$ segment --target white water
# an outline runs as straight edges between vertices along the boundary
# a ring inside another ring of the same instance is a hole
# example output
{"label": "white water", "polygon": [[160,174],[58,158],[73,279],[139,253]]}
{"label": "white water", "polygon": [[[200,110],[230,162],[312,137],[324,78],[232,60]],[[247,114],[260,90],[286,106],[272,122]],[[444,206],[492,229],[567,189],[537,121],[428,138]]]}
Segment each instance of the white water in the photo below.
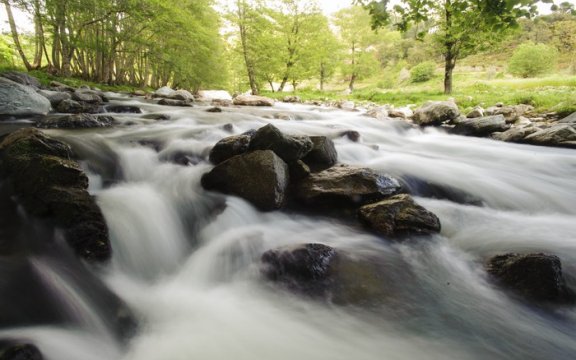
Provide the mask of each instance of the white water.
{"label": "white water", "polygon": [[[17,330],[15,334],[32,339],[51,360],[72,359],[172,360],[209,359],[292,359],[573,359],[576,353],[576,313],[572,308],[546,312],[519,304],[489,284],[481,264],[488,256],[508,252],[542,251],[560,256],[570,284],[576,279],[576,152],[569,150],[508,144],[494,141],[448,135],[434,129],[409,129],[397,122],[378,121],[353,113],[279,104],[273,109],[227,109],[221,114],[204,113],[205,108],[181,109],[144,105],[145,111],[170,113],[171,121],[155,122],[131,116],[122,118],[138,124],[104,131],[99,134],[53,132],[99,160],[98,149],[105,144],[121,165],[123,180],[108,187],[93,187],[109,225],[114,252],[113,262],[101,276],[135,310],[141,321],[139,332],[122,351],[100,334],[102,329],[86,327],[78,335],[74,329],[34,328]],[[356,144],[345,138],[335,138],[340,162],[365,166],[396,176],[411,176],[462,191],[482,201],[482,207],[420,197],[416,201],[438,215],[443,225],[442,233],[428,241],[393,244],[333,220],[281,213],[261,213],[240,198],[226,197],[226,210],[217,212],[221,197],[201,190],[200,176],[211,168],[207,163],[185,167],[160,161],[179,150],[203,156],[216,141],[230,134],[221,125],[231,123],[236,134],[265,125],[271,121],[285,133],[335,136],[343,130],[357,130],[362,140]],[[385,277],[402,290],[395,292],[384,308],[371,311],[312,302],[281,291],[265,283],[259,276],[258,261],[263,251],[285,245],[313,242],[322,243],[357,253],[385,253],[395,259]],[[298,121],[267,120],[276,113],[292,113]],[[137,143],[142,139],[163,144],[159,153]],[[410,282],[402,282],[406,268],[412,276]],[[98,185],[98,174],[92,175]]]}

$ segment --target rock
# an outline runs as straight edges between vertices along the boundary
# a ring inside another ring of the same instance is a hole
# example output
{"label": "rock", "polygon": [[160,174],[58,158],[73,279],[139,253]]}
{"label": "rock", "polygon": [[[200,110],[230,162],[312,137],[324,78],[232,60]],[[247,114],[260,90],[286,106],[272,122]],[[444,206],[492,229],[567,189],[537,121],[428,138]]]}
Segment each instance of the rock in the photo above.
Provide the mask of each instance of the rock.
{"label": "rock", "polygon": [[102,104],[104,101],[102,96],[98,93],[94,91],[91,90],[81,89],[75,91],[72,95],[72,100],[74,100],[81,103],[94,104]]}
{"label": "rock", "polygon": [[61,102],[65,100],[70,100],[72,97],[70,93],[66,92],[55,91],[45,90],[38,90],[38,94],[39,94],[43,96],[49,100],[53,108],[57,108],[57,107],[60,103]]}
{"label": "rock", "polygon": [[497,115],[495,116],[490,116],[478,118],[465,119],[457,123],[452,132],[461,135],[481,137],[489,135],[495,132],[502,132],[507,130],[511,127],[506,122],[503,115]]}
{"label": "rock", "polygon": [[295,198],[305,205],[322,207],[339,206],[356,206],[378,201],[395,194],[401,190],[401,185],[396,179],[383,175],[378,174],[370,169],[364,168],[360,168],[347,165],[338,165],[321,172],[313,173],[308,177],[296,184],[295,189]]}
{"label": "rock", "polygon": [[542,304],[548,303],[553,304],[570,304],[574,303],[574,293],[567,287],[563,274],[560,260],[557,256],[544,254],[540,253],[523,255],[514,253],[499,255],[492,258],[487,262],[486,267],[487,272],[491,275],[497,284],[511,291],[525,300]]}
{"label": "rock", "polygon": [[0,170],[12,183],[19,202],[29,215],[48,219],[65,231],[65,239],[78,256],[90,261],[104,261],[110,258],[111,252],[107,227],[103,216],[94,199],[88,192],[88,179],[77,162],[70,159],[70,148],[65,144],[49,138],[37,129],[27,128],[12,133],[5,137],[0,144]]}
{"label": "rock", "polygon": [[277,128],[270,124],[257,130],[256,133],[252,136],[249,147],[250,150],[271,150],[287,163],[294,162],[301,159],[309,153],[313,149],[313,144],[309,137],[303,136],[291,136],[285,135]]}
{"label": "rock", "polygon": [[132,95],[137,96],[146,96],[147,94],[147,92],[143,90],[139,89],[132,91]]}
{"label": "rock", "polygon": [[530,126],[532,125],[532,121],[525,117],[521,116],[515,121],[514,125],[517,126]]}
{"label": "rock", "polygon": [[559,124],[576,124],[576,112],[558,121]]}
{"label": "rock", "polygon": [[104,112],[111,113],[124,113],[137,114],[141,114],[142,112],[141,108],[137,106],[131,105],[125,105],[115,104],[113,105],[106,105],[104,108]]}
{"label": "rock", "polygon": [[528,127],[513,127],[506,131],[502,132],[496,132],[491,135],[492,138],[496,140],[508,142],[522,142],[525,137],[540,130],[532,126]]}
{"label": "rock", "polygon": [[299,161],[294,162],[289,165],[290,180],[293,181],[299,181],[309,176],[311,172],[310,167],[305,163],[301,160],[297,160]]}
{"label": "rock", "polygon": [[368,117],[374,118],[378,120],[385,120],[389,118],[388,108],[384,106],[380,106],[382,107],[377,107],[368,111],[365,115]]}
{"label": "rock", "polygon": [[201,99],[205,101],[212,101],[213,105],[226,106],[228,105],[215,104],[214,102],[220,103],[221,102],[226,103],[230,105],[232,101],[232,97],[228,91],[222,90],[203,90],[198,93]]}
{"label": "rock", "polygon": [[432,213],[416,203],[408,194],[400,194],[381,201],[377,203],[366,205],[360,208],[358,212],[359,220],[369,228],[381,235],[394,237],[395,236],[406,235],[431,234],[440,232],[441,227],[439,219]]}
{"label": "rock", "polygon": [[165,121],[170,120],[170,116],[166,114],[154,113],[149,113],[151,114],[146,114],[140,117],[143,119],[155,120],[160,121]]}
{"label": "rock", "polygon": [[338,104],[338,108],[343,109],[341,110],[354,111],[356,108],[356,106],[354,102],[352,101],[343,101]]}
{"label": "rock", "polygon": [[224,107],[228,107],[232,105],[232,100],[220,99],[215,99],[211,100],[211,106]]}
{"label": "rock", "polygon": [[171,96],[174,92],[174,90],[169,87],[165,86],[158,89],[153,93],[153,97],[158,97],[167,98]]}
{"label": "rock", "polygon": [[57,111],[61,113],[82,114],[80,113],[96,114],[102,112],[102,107],[97,104],[82,103],[74,100],[62,100],[57,107]]}
{"label": "rock", "polygon": [[19,72],[15,71],[7,71],[0,74],[1,77],[8,79],[19,84],[31,87],[35,89],[40,89],[41,85],[40,81],[34,77],[26,73]]}
{"label": "rock", "polygon": [[345,137],[349,139],[350,141],[354,142],[358,142],[360,139],[360,133],[357,131],[352,130],[349,130],[341,132],[340,133],[336,135],[339,137]]}
{"label": "rock", "polygon": [[49,85],[53,90],[61,92],[69,92],[71,93],[75,91],[75,88],[72,87],[62,83],[55,81],[51,81]]}
{"label": "rock", "polygon": [[525,137],[522,142],[524,142],[535,145],[576,148],[576,125],[572,124],[559,123],[559,124],[554,125],[549,128],[538,131]]}
{"label": "rock", "polygon": [[181,100],[185,101],[194,102],[195,98],[194,97],[189,91],[185,90],[176,90],[169,95],[169,99],[177,100]]}
{"label": "rock", "polygon": [[483,108],[479,106],[476,106],[474,109],[469,112],[466,116],[468,118],[480,118],[485,116],[485,112]]}
{"label": "rock", "polygon": [[337,163],[338,156],[333,141],[324,136],[311,136],[310,139],[313,144],[312,150],[302,159],[308,165],[315,171],[322,170],[329,168]]}
{"label": "rock", "polygon": [[407,107],[402,107],[404,108],[393,108],[388,110],[388,116],[392,118],[400,118],[405,119],[412,118],[414,114],[414,113],[411,109]]}
{"label": "rock", "polygon": [[428,102],[414,112],[413,119],[415,123],[422,126],[439,125],[444,122],[448,122],[454,120],[460,116],[460,112],[456,104],[452,101],[438,101],[434,102]]}
{"label": "rock", "polygon": [[192,101],[188,100],[181,100],[167,99],[163,98],[157,103],[160,105],[168,106],[185,107],[193,107]]}
{"label": "rock", "polygon": [[278,209],[284,205],[286,192],[289,182],[289,172],[288,167],[284,161],[270,150],[258,150],[246,154],[235,156],[221,163],[202,177],[201,182],[203,187],[208,190],[214,190],[241,197],[255,205],[259,210],[268,211]]}
{"label": "rock", "polygon": [[519,117],[529,113],[535,109],[529,105],[522,104],[511,106],[505,106],[500,103],[495,106],[486,109],[486,115],[503,115],[508,123],[514,123]]}
{"label": "rock", "polygon": [[[398,264],[386,264],[386,260],[376,257],[359,256],[321,244],[312,243],[286,247],[270,250],[264,253],[261,258],[261,272],[266,279],[294,293],[329,302],[337,305],[374,306],[379,306],[394,294],[401,291],[398,285],[393,282],[401,280],[410,275],[408,270],[403,271],[402,275],[398,275]],[[394,273],[394,281],[389,274]]]}
{"label": "rock", "polygon": [[39,115],[46,115],[51,109],[50,101],[36,92],[33,88],[19,84],[1,76],[0,78],[0,116],[9,117],[21,117]]}
{"label": "rock", "polygon": [[39,349],[35,346],[31,344],[25,343],[19,344],[11,344],[5,347],[0,348],[0,360],[42,360],[43,357]]}
{"label": "rock", "polygon": [[239,95],[233,99],[233,105],[252,106],[274,106],[275,101],[269,98],[261,96],[249,95]]}
{"label": "rock", "polygon": [[285,96],[282,101],[286,103],[301,103],[302,101],[300,97],[292,95],[293,96]]}
{"label": "rock", "polygon": [[213,107],[206,110],[206,111],[210,113],[221,113],[222,111],[223,110],[219,107]]}
{"label": "rock", "polygon": [[36,127],[41,128],[59,128],[70,129],[93,128],[111,127],[115,123],[115,119],[110,116],[89,114],[83,113],[82,114],[62,115],[50,115],[41,119],[36,122]]}
{"label": "rock", "polygon": [[251,138],[250,135],[241,134],[243,135],[238,135],[227,137],[217,142],[210,152],[209,157],[210,162],[217,165],[218,164],[229,159],[234,156],[243,154],[248,151]]}
{"label": "rock", "polygon": [[171,152],[167,152],[160,155],[159,160],[173,163],[178,165],[187,166],[193,166],[198,164],[204,161],[203,157],[196,154],[192,152],[182,151],[173,151]]}

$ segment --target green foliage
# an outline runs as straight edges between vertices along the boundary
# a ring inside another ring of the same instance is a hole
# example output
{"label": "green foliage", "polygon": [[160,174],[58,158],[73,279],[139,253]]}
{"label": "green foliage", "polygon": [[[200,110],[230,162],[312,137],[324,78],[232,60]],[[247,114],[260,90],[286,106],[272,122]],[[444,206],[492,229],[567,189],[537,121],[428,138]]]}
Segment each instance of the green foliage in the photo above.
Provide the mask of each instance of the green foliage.
{"label": "green foliage", "polygon": [[14,66],[14,62],[13,59],[14,55],[13,51],[4,35],[0,35],[0,67]]}
{"label": "green foliage", "polygon": [[431,61],[427,61],[414,66],[410,71],[410,81],[414,83],[425,82],[431,80],[434,76],[436,68],[436,64]]}
{"label": "green foliage", "polygon": [[541,76],[554,70],[557,63],[558,53],[553,47],[542,44],[526,43],[519,46],[509,60],[508,69],[510,73],[524,78]]}

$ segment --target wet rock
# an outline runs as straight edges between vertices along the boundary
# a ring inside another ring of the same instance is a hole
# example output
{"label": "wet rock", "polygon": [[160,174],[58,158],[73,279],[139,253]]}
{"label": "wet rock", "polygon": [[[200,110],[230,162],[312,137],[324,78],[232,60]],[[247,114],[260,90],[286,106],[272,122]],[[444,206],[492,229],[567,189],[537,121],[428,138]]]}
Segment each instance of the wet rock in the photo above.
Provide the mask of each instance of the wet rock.
{"label": "wet rock", "polygon": [[250,202],[261,210],[266,211],[278,209],[284,205],[286,192],[289,181],[289,172],[287,164],[273,152],[269,150],[263,151],[254,151],[246,154],[235,156],[221,163],[202,177],[201,183],[205,189],[219,191],[224,193],[238,196]]}
{"label": "wet rock", "polygon": [[573,293],[567,286],[562,272],[562,268],[560,260],[557,256],[539,253],[521,255],[523,254],[509,253],[510,254],[499,255],[492,258],[487,262],[486,267],[487,272],[491,275],[497,284],[511,291],[525,300],[537,303],[566,304],[574,303],[575,298]]}
{"label": "wet rock", "polygon": [[45,90],[39,90],[38,93],[39,94],[43,96],[49,100],[53,108],[57,108],[57,107],[62,101],[66,100],[70,100],[72,97],[70,93],[66,92],[55,91]]}
{"label": "wet rock", "polygon": [[36,92],[33,88],[19,84],[1,76],[0,78],[0,116],[7,117],[21,117],[39,115],[46,115],[51,109],[50,101]]}
{"label": "wet rock", "polygon": [[506,131],[502,132],[496,132],[491,135],[492,138],[496,140],[508,142],[522,142],[523,139],[529,135],[539,131],[539,129],[530,125],[529,127],[513,127]]}
{"label": "wet rock", "polygon": [[300,97],[292,95],[293,96],[285,96],[282,101],[286,103],[301,103],[302,101]]}
{"label": "wet rock", "polygon": [[452,101],[438,101],[436,102],[428,102],[414,112],[413,119],[416,124],[423,126],[432,126],[455,120],[461,115],[456,104]]}
{"label": "wet rock", "polygon": [[153,97],[158,97],[167,98],[171,96],[175,91],[169,87],[165,86],[158,89],[153,93]]}
{"label": "wet rock", "polygon": [[205,111],[212,113],[221,113],[222,111],[223,110],[219,107],[212,107],[208,109]]}
{"label": "wet rock", "polygon": [[80,113],[96,114],[102,112],[102,108],[100,105],[80,102],[71,99],[69,100],[65,100],[61,101],[57,107],[57,111],[61,113],[82,114]]}
{"label": "wet rock", "polygon": [[155,120],[160,121],[165,121],[170,120],[170,116],[166,114],[163,114],[153,113],[151,114],[146,114],[141,117],[143,119]]}
{"label": "wet rock", "polygon": [[302,159],[308,165],[315,171],[323,170],[329,168],[337,163],[338,156],[333,141],[324,136],[311,136],[310,139],[313,144],[312,150]]}
{"label": "wet rock", "polygon": [[162,98],[158,103],[160,105],[168,106],[185,107],[193,107],[192,101],[188,100],[182,100],[166,99]]}
{"label": "wet rock", "polygon": [[432,213],[416,203],[408,194],[400,194],[373,204],[365,205],[359,209],[358,214],[360,221],[380,235],[393,237],[397,236],[408,235],[431,234],[440,232],[441,227],[439,219]]}
{"label": "wet rock", "polygon": [[360,139],[360,133],[357,131],[352,130],[348,130],[346,131],[341,132],[337,135],[340,137],[345,137],[349,139],[350,141],[354,142],[358,142]]}
{"label": "wet rock", "polygon": [[549,128],[538,131],[525,137],[522,142],[524,142],[535,145],[576,148],[576,124],[569,124],[561,123],[552,126]]}
{"label": "wet rock", "polygon": [[289,167],[290,177],[291,181],[299,181],[309,176],[311,172],[310,167],[305,163],[301,160],[299,160],[290,164],[289,163]]}
{"label": "wet rock", "polygon": [[249,147],[250,150],[271,150],[286,162],[289,163],[294,162],[301,159],[309,153],[313,149],[313,144],[309,137],[305,136],[291,136],[283,134],[280,130],[273,125],[269,124],[257,130],[255,134],[252,136]]}
{"label": "wet rock", "polygon": [[165,161],[184,166],[193,166],[198,164],[204,161],[203,157],[197,154],[191,152],[183,151],[174,151],[161,154],[160,159],[161,161]]}
{"label": "wet rock", "polygon": [[401,183],[408,193],[417,196],[437,199],[448,200],[460,204],[479,206],[483,205],[482,199],[474,195],[448,185],[434,183],[427,180],[412,176],[403,176],[401,179]]}
{"label": "wet rock", "polygon": [[0,74],[0,78],[1,77],[8,79],[19,84],[37,89],[41,87],[40,81],[34,77],[26,73],[15,71],[7,71]]}
{"label": "wet rock", "polygon": [[120,105],[116,104],[114,105],[106,105],[104,108],[104,112],[111,113],[124,113],[137,114],[141,114],[142,112],[141,108],[137,106],[131,105]]}
{"label": "wet rock", "polygon": [[480,118],[485,116],[485,112],[483,108],[479,106],[476,106],[474,109],[469,112],[466,116],[468,118]]}
{"label": "wet rock", "polygon": [[233,99],[233,105],[252,106],[274,106],[275,101],[273,99],[261,96],[249,95],[239,95]]}
{"label": "wet rock", "polygon": [[379,120],[384,120],[389,119],[388,107],[382,106],[381,107],[377,107],[366,112],[365,116],[373,118]]}
{"label": "wet rock", "polygon": [[402,108],[392,108],[388,110],[388,116],[392,118],[400,118],[405,119],[405,120],[413,117],[414,113],[410,108],[406,107]]}
{"label": "wet rock", "polygon": [[85,89],[80,89],[75,91],[72,95],[72,100],[74,100],[81,103],[94,104],[102,104],[104,101],[102,96],[98,93],[97,92]]}
{"label": "wet rock", "polygon": [[505,119],[503,115],[497,115],[493,116],[481,117],[479,118],[465,119],[457,123],[452,132],[460,135],[482,137],[487,136],[495,132],[502,132],[509,129],[510,125],[506,123]]}
{"label": "wet rock", "polygon": [[181,100],[185,101],[194,102],[195,98],[194,97],[189,91],[185,90],[177,90],[173,92],[167,97],[170,99],[177,100]]}
{"label": "wet rock", "polygon": [[36,122],[36,127],[41,128],[59,128],[70,129],[93,128],[97,128],[110,127],[114,125],[115,119],[111,116],[88,114],[73,114],[71,115],[51,115],[41,119]]}
{"label": "wet rock", "polygon": [[393,178],[375,173],[372,169],[360,168],[347,165],[338,165],[317,173],[313,173],[308,177],[296,184],[295,189],[295,196],[297,200],[306,205],[322,207],[327,206],[356,206],[378,201],[395,194],[401,190],[401,186],[397,180]]}
{"label": "wet rock", "polygon": [[0,342],[0,360],[42,360],[43,357],[39,349],[35,346],[31,344],[25,343],[21,343],[11,344],[4,346]]}
{"label": "wet rock", "polygon": [[109,259],[111,253],[107,227],[102,214],[94,199],[88,192],[88,179],[77,162],[71,160],[69,146],[46,136],[38,130],[30,128],[14,132],[3,139],[0,145],[0,170],[11,182],[18,197],[18,201],[30,215],[51,220],[55,225],[63,228],[66,233],[66,240],[78,256],[91,261],[103,261]]}
{"label": "wet rock", "polygon": [[218,164],[224,161],[229,159],[234,156],[242,154],[248,151],[251,138],[251,136],[242,134],[243,135],[238,135],[227,137],[219,141],[215,145],[211,150],[209,156],[209,160],[214,164]]}

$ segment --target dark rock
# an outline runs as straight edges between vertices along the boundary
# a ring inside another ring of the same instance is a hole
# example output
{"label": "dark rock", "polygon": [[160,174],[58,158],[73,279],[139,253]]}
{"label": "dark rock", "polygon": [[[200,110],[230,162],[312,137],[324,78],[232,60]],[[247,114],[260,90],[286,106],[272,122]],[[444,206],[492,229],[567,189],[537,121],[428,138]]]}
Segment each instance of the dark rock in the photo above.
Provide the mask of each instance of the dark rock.
{"label": "dark rock", "polygon": [[1,77],[8,79],[19,84],[31,87],[37,89],[41,87],[41,84],[39,80],[29,74],[15,71],[7,71],[0,74]]}
{"label": "dark rock", "polygon": [[311,171],[308,165],[301,160],[296,161],[298,162],[290,163],[289,165],[290,179],[293,181],[299,181],[309,176],[311,172]]}
{"label": "dark rock", "polygon": [[309,153],[313,149],[313,144],[309,137],[301,136],[291,136],[285,135],[277,128],[270,124],[257,130],[255,134],[253,135],[249,146],[250,150],[271,150],[286,162],[289,163],[294,162],[301,159]]}
{"label": "dark rock", "polygon": [[188,100],[183,100],[165,99],[164,98],[159,101],[158,102],[159,105],[169,106],[182,107],[193,107],[192,101]]}
{"label": "dark rock", "polygon": [[423,126],[437,125],[457,119],[460,115],[459,109],[455,103],[451,101],[438,101],[434,102],[429,102],[424,105],[415,111],[413,117],[413,121],[417,124]]}
{"label": "dark rock", "polygon": [[209,156],[209,160],[214,164],[218,164],[224,161],[229,159],[234,156],[242,154],[248,151],[251,138],[251,136],[247,135],[236,135],[234,136],[226,137],[215,144],[215,145],[211,150]]}
{"label": "dark rock", "polygon": [[271,151],[254,151],[246,154],[235,156],[221,163],[202,177],[201,183],[206,190],[214,190],[244,198],[263,211],[278,209],[284,205],[286,192],[289,181],[288,167],[284,161]]}
{"label": "dark rock", "polygon": [[86,89],[80,90],[80,89],[75,91],[72,95],[72,100],[74,100],[81,103],[94,104],[101,104],[104,102],[102,97],[98,94],[95,92],[88,90],[84,90]]}
{"label": "dark rock", "polygon": [[508,142],[522,142],[525,137],[526,137],[540,130],[532,126],[527,127],[514,127],[507,130],[503,132],[496,132],[491,135],[492,138],[496,140]]}
{"label": "dark rock", "polygon": [[222,111],[223,110],[219,107],[213,107],[208,109],[205,111],[212,113],[221,113]]}
{"label": "dark rock", "polygon": [[188,166],[192,165],[196,165],[204,161],[203,157],[196,154],[184,151],[176,151],[174,152],[167,153],[160,156],[160,160],[170,162],[179,165]]}
{"label": "dark rock", "polygon": [[345,137],[352,141],[353,142],[358,142],[360,138],[360,134],[358,131],[350,130],[346,130],[348,131],[344,131],[338,134],[339,137]]}
{"label": "dark rock", "polygon": [[42,360],[43,357],[39,349],[35,346],[31,344],[25,343],[19,344],[13,344],[1,349],[0,350],[0,360]]}
{"label": "dark rock", "polygon": [[115,104],[117,105],[106,105],[104,108],[104,112],[113,113],[124,113],[137,114],[141,114],[142,110],[137,106],[131,105],[121,105]]}
{"label": "dark rock", "polygon": [[56,91],[67,92],[73,93],[76,89],[75,88],[59,82],[55,81],[51,81],[49,85],[50,87],[51,88]]}
{"label": "dark rock", "polygon": [[234,131],[234,127],[233,124],[229,123],[224,125],[223,124],[222,128],[224,131],[232,133]]}
{"label": "dark rock", "polygon": [[395,194],[401,190],[401,186],[397,180],[393,178],[375,173],[372,169],[361,168],[345,165],[338,165],[321,172],[313,173],[309,176],[295,185],[295,195],[297,199],[305,205],[320,206],[356,206],[378,201]]}
{"label": "dark rock", "polygon": [[416,203],[408,194],[400,194],[381,201],[377,203],[366,205],[359,209],[358,214],[361,222],[371,229],[381,235],[388,236],[393,236],[419,234],[431,234],[440,232],[441,227],[439,219],[432,213]]}
{"label": "dark rock", "polygon": [[453,187],[443,184],[434,183],[427,180],[418,178],[413,176],[403,176],[400,180],[402,185],[407,191],[410,194],[417,196],[437,199],[448,200],[456,203],[477,206],[482,206],[483,202],[481,198]]}
{"label": "dark rock", "polygon": [[266,97],[261,96],[245,95],[237,95],[233,100],[233,105],[252,106],[273,106],[275,102],[274,100]]}
{"label": "dark rock", "polygon": [[82,113],[84,114],[60,115],[51,115],[41,119],[36,122],[36,127],[41,128],[59,128],[70,129],[93,128],[111,127],[116,122],[114,118],[110,116],[88,114]]}
{"label": "dark rock", "polygon": [[298,96],[285,96],[282,101],[286,103],[301,103],[302,101],[300,97]]}
{"label": "dark rock", "polygon": [[165,121],[170,120],[170,116],[165,114],[161,114],[153,113],[151,114],[146,114],[141,117],[143,119],[147,119],[161,121]]}
{"label": "dark rock", "polygon": [[57,108],[60,103],[65,100],[70,100],[72,97],[70,93],[66,92],[55,91],[45,90],[39,90],[38,93],[39,94],[47,98],[50,102],[53,108]]}
{"label": "dark rock", "polygon": [[460,135],[482,137],[487,136],[495,132],[502,132],[507,130],[511,127],[506,122],[503,115],[497,115],[493,116],[490,116],[478,118],[465,119],[457,123],[452,132]]}
{"label": "dark rock", "polygon": [[322,170],[326,169],[336,164],[338,155],[334,145],[333,141],[324,136],[311,136],[310,139],[313,144],[312,150],[302,159],[308,165],[315,171]]}
{"label": "dark rock", "polygon": [[67,113],[78,114],[83,113],[96,114],[102,112],[102,107],[97,104],[83,103],[73,100],[62,100],[57,107],[57,111],[61,113]]}
{"label": "dark rock", "polygon": [[17,117],[21,117],[39,115],[46,115],[51,109],[50,101],[36,92],[33,88],[19,84],[1,76],[0,78],[0,116],[8,117],[12,116]]}
{"label": "dark rock", "polygon": [[538,131],[525,137],[522,142],[524,142],[535,145],[576,148],[576,124],[571,124],[561,123],[552,126],[549,128]]}
{"label": "dark rock", "polygon": [[526,300],[537,303],[566,304],[573,304],[575,299],[574,294],[567,286],[562,273],[562,269],[560,260],[557,256],[544,254],[540,253],[523,255],[514,253],[509,253],[491,258],[486,265],[486,270],[493,277],[497,284],[511,291]]}

